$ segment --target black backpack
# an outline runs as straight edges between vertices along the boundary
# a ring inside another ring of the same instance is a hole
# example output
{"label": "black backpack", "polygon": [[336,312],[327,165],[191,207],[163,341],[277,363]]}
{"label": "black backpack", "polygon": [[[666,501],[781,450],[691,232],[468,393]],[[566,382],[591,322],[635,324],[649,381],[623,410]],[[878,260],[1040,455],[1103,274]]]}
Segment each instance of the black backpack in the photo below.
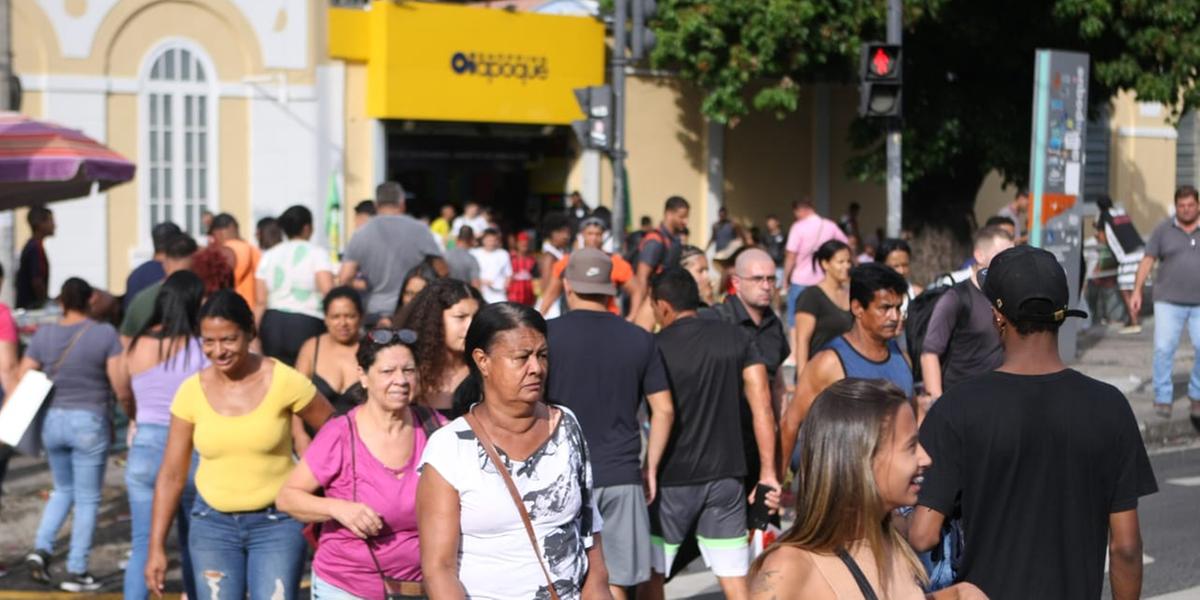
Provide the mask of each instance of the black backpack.
{"label": "black backpack", "polygon": [[[927,288],[919,295],[909,302],[905,323],[906,345],[912,364],[914,382],[922,382],[922,372],[920,359],[923,349],[926,331],[937,303],[944,294],[951,293],[956,296],[958,303],[954,329],[956,330],[962,325],[965,315],[969,313],[968,291],[963,286],[971,284],[969,279],[955,284],[936,284]],[[948,274],[938,278],[938,282],[949,279]]]}

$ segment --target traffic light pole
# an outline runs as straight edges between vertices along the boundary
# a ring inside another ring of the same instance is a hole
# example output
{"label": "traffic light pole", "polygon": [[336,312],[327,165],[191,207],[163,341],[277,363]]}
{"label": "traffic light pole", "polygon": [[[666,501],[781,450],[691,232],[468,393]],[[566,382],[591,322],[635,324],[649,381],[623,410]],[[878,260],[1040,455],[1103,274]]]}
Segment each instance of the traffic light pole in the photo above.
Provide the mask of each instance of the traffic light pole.
{"label": "traffic light pole", "polygon": [[627,26],[626,19],[629,14],[629,0],[615,0],[613,25],[614,33],[611,64],[612,72],[612,99],[613,121],[612,144],[610,153],[613,171],[612,216],[611,230],[614,251],[619,254],[623,249],[625,234],[625,135],[626,64]]}
{"label": "traffic light pole", "polygon": [[[886,139],[887,171],[887,206],[886,233],[888,237],[899,237],[902,225],[902,169],[901,146],[901,124],[900,117],[889,119]],[[902,44],[901,0],[888,0],[887,17],[887,43],[892,44]]]}

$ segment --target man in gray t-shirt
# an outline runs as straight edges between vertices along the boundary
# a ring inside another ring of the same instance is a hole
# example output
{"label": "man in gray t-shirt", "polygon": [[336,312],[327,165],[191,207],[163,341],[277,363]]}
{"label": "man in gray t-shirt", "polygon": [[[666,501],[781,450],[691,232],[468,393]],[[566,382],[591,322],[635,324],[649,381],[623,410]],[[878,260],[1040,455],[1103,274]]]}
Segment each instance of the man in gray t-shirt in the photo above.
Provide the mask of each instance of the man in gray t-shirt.
{"label": "man in gray t-shirt", "polygon": [[[1139,313],[1143,302],[1143,287],[1155,263],[1160,263],[1154,286],[1154,329],[1153,383],[1156,408],[1161,416],[1169,417],[1174,398],[1172,375],[1175,354],[1184,328],[1188,328],[1190,339],[1200,357],[1200,196],[1195,187],[1186,185],[1175,191],[1175,215],[1156,227],[1146,245],[1144,257],[1139,265],[1130,304],[1131,313]],[[1190,400],[1191,420],[1194,427],[1200,432],[1200,362],[1195,362],[1191,372],[1187,393]]]}
{"label": "man in gray t-shirt", "polygon": [[979,289],[979,273],[987,267],[994,256],[1013,246],[1013,240],[1007,231],[998,226],[987,226],[975,234],[973,256],[975,260],[969,279],[956,285],[939,298],[928,323],[919,360],[926,394],[936,401],[945,390],[968,378],[992,371],[1003,361],[1003,349],[994,325],[991,305]]}
{"label": "man in gray t-shirt", "polygon": [[470,226],[464,224],[458,231],[455,247],[447,250],[445,257],[449,270],[449,277],[465,282],[476,288],[480,288],[480,267],[477,259],[469,253],[475,244],[475,237],[474,232]]}
{"label": "man in gray t-shirt", "polygon": [[398,182],[385,182],[378,186],[376,192],[377,215],[355,233],[345,251],[338,279],[340,285],[349,285],[360,270],[368,283],[367,314],[390,314],[395,310],[406,274],[427,258],[440,277],[449,273],[441,250],[432,233],[423,223],[405,215],[404,191]]}

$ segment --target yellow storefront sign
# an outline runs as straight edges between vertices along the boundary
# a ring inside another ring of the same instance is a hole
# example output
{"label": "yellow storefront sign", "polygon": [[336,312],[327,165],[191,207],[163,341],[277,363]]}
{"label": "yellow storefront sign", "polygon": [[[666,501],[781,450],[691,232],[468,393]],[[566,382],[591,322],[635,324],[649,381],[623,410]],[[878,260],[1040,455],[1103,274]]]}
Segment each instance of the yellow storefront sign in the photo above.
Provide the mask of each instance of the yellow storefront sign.
{"label": "yellow storefront sign", "polygon": [[330,54],[335,58],[367,62],[368,79],[367,113],[374,118],[544,124],[565,124],[582,117],[572,90],[604,83],[605,35],[603,24],[594,18],[537,14],[419,2],[375,1],[368,10],[330,8]]}

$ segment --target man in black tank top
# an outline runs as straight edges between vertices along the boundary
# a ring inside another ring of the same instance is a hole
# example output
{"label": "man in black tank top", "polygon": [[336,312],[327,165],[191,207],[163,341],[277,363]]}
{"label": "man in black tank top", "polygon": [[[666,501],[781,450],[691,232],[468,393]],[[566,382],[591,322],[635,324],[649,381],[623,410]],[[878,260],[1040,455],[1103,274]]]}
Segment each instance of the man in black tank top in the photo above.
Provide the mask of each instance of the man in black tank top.
{"label": "man in black tank top", "polygon": [[[878,263],[868,263],[851,269],[850,303],[855,322],[851,330],[833,342],[829,348],[818,353],[808,362],[800,376],[793,401],[784,411],[780,434],[784,460],[790,460],[801,423],[816,397],[830,385],[847,377],[888,380],[911,396],[913,389],[911,364],[895,342],[901,331],[901,308],[908,285],[905,279],[891,268]],[[858,356],[843,357],[842,352]]]}

